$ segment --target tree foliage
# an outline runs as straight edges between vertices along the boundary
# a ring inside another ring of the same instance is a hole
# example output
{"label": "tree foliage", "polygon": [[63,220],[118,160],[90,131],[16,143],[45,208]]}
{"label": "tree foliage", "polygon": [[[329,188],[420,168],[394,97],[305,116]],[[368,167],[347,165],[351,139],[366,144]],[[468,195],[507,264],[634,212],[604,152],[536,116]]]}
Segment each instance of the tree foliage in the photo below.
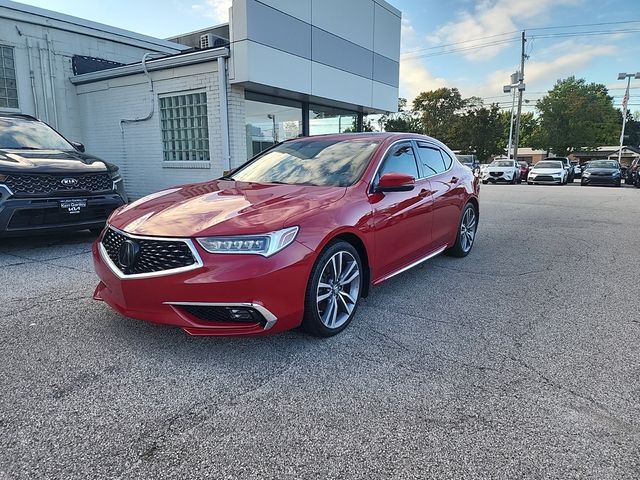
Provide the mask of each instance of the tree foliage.
{"label": "tree foliage", "polygon": [[588,83],[583,79],[577,79],[572,76],[563,80],[559,80],[548,94],[536,103],[539,118],[540,128],[532,139],[534,147],[550,150],[558,155],[566,155],[578,149],[590,149],[602,145],[608,145],[616,142],[616,133],[619,129],[619,115],[613,105],[613,100],[604,84]]}
{"label": "tree foliage", "polygon": [[[617,144],[622,120],[622,112],[613,107],[613,100],[605,86],[572,77],[558,81],[548,94],[536,103],[536,112],[527,112],[521,114],[519,146],[543,149],[558,155],[566,155],[578,149],[588,149],[603,145]],[[486,107],[479,97],[463,98],[458,89],[444,87],[421,93],[414,99],[411,112],[407,110],[407,99],[399,98],[398,113],[383,116],[380,121],[382,130],[425,134],[436,138],[453,149],[475,154],[483,161],[496,154],[502,154],[507,151],[511,110],[503,111],[495,104]],[[640,144],[640,117],[628,114],[625,144],[636,146]]]}

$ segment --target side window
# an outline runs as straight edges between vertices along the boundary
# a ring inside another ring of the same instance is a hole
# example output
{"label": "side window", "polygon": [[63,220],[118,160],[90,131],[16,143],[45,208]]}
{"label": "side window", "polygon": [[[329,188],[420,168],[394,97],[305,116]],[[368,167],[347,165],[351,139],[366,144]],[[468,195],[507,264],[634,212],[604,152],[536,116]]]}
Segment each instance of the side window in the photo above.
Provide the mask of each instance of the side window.
{"label": "side window", "polygon": [[[451,166],[453,162],[453,160],[446,151],[442,150],[440,150],[440,152],[442,155],[444,162],[445,166],[445,170],[448,170]],[[476,162],[471,162],[474,163]]]}
{"label": "side window", "polygon": [[416,160],[411,146],[407,144],[402,144],[392,148],[379,171],[378,178],[387,173],[401,173],[410,175],[417,179],[419,176]]}
{"label": "side window", "polygon": [[425,174],[428,176],[444,172],[449,167],[446,167],[439,149],[418,142],[418,153],[421,161],[425,169]]}

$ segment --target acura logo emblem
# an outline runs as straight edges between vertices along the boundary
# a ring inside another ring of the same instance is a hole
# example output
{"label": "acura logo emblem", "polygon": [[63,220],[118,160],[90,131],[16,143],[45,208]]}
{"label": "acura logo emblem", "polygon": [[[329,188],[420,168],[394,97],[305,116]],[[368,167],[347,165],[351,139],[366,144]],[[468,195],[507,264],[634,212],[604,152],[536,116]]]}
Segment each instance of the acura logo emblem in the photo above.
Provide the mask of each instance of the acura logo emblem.
{"label": "acura logo emblem", "polygon": [[59,182],[64,186],[75,186],[78,184],[78,180],[74,178],[64,178]]}
{"label": "acura logo emblem", "polygon": [[140,250],[140,246],[136,243],[130,240],[126,240],[120,245],[118,252],[118,262],[124,273],[131,273],[132,269],[134,266],[138,258]]}

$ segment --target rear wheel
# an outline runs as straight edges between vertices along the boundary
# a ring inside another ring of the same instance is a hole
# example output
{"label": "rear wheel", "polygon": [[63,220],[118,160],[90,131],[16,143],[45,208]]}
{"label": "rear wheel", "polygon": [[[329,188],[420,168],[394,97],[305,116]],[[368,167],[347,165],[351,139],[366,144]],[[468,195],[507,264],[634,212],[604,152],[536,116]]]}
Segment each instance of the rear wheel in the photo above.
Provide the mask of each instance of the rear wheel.
{"label": "rear wheel", "polygon": [[362,288],[363,277],[361,260],[357,251],[350,243],[339,240],[329,244],[320,255],[312,270],[308,284],[305,299],[305,311],[302,324],[302,328],[309,333],[316,336],[327,337],[334,335],[345,329],[354,317]]}
{"label": "rear wheel", "polygon": [[478,214],[473,204],[469,203],[465,206],[463,211],[459,226],[455,244],[445,252],[449,255],[457,257],[465,257],[471,251],[476,235]]}

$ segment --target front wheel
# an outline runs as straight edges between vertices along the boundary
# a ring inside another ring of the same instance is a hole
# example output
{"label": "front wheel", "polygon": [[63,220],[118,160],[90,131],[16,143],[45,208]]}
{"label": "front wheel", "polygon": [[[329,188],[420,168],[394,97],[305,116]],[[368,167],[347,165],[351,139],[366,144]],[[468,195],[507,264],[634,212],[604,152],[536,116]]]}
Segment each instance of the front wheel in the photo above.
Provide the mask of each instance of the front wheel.
{"label": "front wheel", "polygon": [[345,329],[354,317],[362,288],[363,277],[362,264],[360,257],[357,251],[350,243],[339,240],[329,244],[317,259],[310,276],[305,297],[305,310],[301,328],[315,336],[326,337],[333,336]]}
{"label": "front wheel", "polygon": [[475,238],[477,230],[477,212],[474,206],[469,202],[465,207],[462,214],[455,243],[446,253],[455,257],[464,257],[468,255],[472,248]]}

